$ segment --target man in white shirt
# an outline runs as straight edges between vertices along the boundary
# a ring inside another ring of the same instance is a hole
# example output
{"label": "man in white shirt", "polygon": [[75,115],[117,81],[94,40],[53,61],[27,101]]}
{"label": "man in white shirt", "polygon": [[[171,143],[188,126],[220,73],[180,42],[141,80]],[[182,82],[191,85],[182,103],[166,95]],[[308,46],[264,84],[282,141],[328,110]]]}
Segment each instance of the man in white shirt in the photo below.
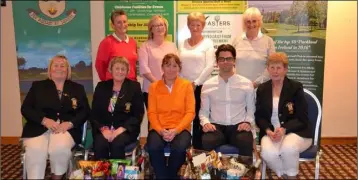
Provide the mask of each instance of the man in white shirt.
{"label": "man in white shirt", "polygon": [[254,89],[251,81],[243,76],[236,74],[234,67],[235,67],[236,51],[234,47],[228,44],[224,44],[219,46],[215,54],[216,56],[216,61],[219,68],[219,74],[205,82],[203,85],[201,95],[201,107],[199,115],[201,125],[203,128],[204,133],[202,137],[202,141],[203,149],[209,151],[213,150],[221,145],[228,144],[238,147],[240,155],[252,157],[253,141],[253,135],[251,131],[252,124],[254,123],[255,104],[254,99]]}

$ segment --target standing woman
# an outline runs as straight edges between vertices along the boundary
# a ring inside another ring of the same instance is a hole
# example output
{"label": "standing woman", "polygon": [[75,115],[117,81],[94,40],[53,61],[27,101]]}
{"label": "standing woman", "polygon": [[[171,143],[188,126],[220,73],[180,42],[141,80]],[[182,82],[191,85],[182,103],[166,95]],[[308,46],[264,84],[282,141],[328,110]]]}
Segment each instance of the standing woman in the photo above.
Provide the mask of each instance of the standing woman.
{"label": "standing woman", "polygon": [[34,81],[21,107],[21,114],[25,117],[26,121],[22,134],[22,138],[25,149],[25,157],[26,161],[25,168],[28,179],[44,179],[47,159],[49,157],[51,167],[52,179],[61,179],[67,171],[70,159],[72,155],[71,148],[77,143],[81,143],[81,132],[82,126],[87,119],[90,110],[85,90],[83,86],[70,80],[71,76],[71,67],[66,57],[62,55],[56,55],[51,60],[48,67],[48,79],[40,81]]}
{"label": "standing woman", "polygon": [[147,109],[148,107],[148,91],[149,85],[153,82],[161,79],[163,74],[161,66],[163,57],[168,53],[172,53],[177,54],[177,50],[176,45],[172,42],[165,40],[167,35],[168,27],[166,19],[160,15],[153,15],[148,24],[148,40],[142,44],[138,52],[139,68],[140,74],[144,76],[143,83],[143,88],[142,88],[144,100]]}
{"label": "standing woman", "polygon": [[193,144],[194,148],[198,149],[202,149],[202,140],[201,142],[202,131],[199,118],[198,116],[200,108],[201,101],[200,96],[203,83],[209,78],[214,68],[215,58],[213,40],[203,37],[202,33],[205,26],[206,21],[204,14],[197,12],[193,12],[188,15],[187,20],[187,25],[190,31],[191,37],[185,40],[183,43],[179,44],[179,52],[180,58],[182,62],[182,69],[181,73],[182,77],[190,81],[193,87],[195,96],[195,112],[196,114],[193,123]]}
{"label": "standing woman", "polygon": [[[236,57],[236,73],[245,77],[252,81],[253,85],[255,89],[259,86],[259,84],[263,83],[270,79],[268,73],[266,69],[266,65],[267,57],[271,54],[275,52],[275,48],[273,39],[266,35],[261,33],[262,21],[262,17],[261,13],[258,8],[252,7],[246,10],[243,15],[243,29],[244,31],[242,35],[235,38],[232,44],[235,47],[237,56]],[[254,141],[253,147],[256,158],[260,158],[256,147],[256,141]],[[256,138],[256,131],[254,127],[252,130],[255,140]]]}
{"label": "standing woman", "polygon": [[108,64],[112,58],[118,56],[122,56],[126,58],[130,64],[130,68],[129,72],[127,76],[130,80],[137,81],[136,76],[137,49],[136,41],[132,38],[127,35],[128,25],[128,21],[127,16],[125,11],[121,10],[114,10],[111,14],[111,20],[112,24],[111,25],[115,32],[113,34],[109,35],[102,40],[98,48],[97,56],[95,64],[96,69],[99,77],[101,81],[112,79],[112,75],[108,70]]}
{"label": "standing woman", "polygon": [[236,72],[252,81],[254,88],[257,88],[259,84],[260,84],[270,79],[266,68],[266,62],[267,58],[271,53],[275,52],[275,48],[273,39],[266,35],[261,33],[262,21],[262,16],[258,8],[252,7],[246,10],[243,15],[243,25],[244,31],[242,35],[235,38],[232,44],[235,48],[237,52],[236,68]]}

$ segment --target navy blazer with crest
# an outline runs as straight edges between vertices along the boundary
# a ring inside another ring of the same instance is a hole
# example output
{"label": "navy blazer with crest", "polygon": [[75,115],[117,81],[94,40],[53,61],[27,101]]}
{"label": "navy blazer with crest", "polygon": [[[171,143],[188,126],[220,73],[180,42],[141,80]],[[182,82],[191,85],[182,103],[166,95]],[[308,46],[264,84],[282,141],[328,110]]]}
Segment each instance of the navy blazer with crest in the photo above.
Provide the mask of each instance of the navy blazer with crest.
{"label": "navy blazer with crest", "polygon": [[144,105],[141,88],[139,83],[125,78],[119,93],[117,101],[113,113],[108,111],[108,107],[113,94],[113,79],[108,80],[99,82],[96,86],[92,102],[91,121],[94,127],[94,134],[100,133],[100,129],[104,126],[112,127],[112,124],[115,129],[122,127],[130,134],[131,138],[135,139],[139,135],[141,123],[144,115]]}
{"label": "navy blazer with crest", "polygon": [[40,81],[34,81],[29,91],[24,100],[20,111],[27,121],[23,129],[22,138],[38,137],[48,130],[45,126],[41,124],[44,117],[57,121],[58,119],[62,122],[69,121],[75,126],[68,131],[76,143],[80,143],[81,137],[82,126],[87,119],[89,115],[90,110],[84,86],[70,80],[66,80],[63,87],[61,100],[59,97],[56,86],[53,80],[48,79]]}
{"label": "navy blazer with crest", "polygon": [[[279,100],[278,111],[279,120],[282,127],[286,129],[286,134],[290,133],[294,133],[302,137],[307,138],[312,138],[313,134],[311,124],[308,118],[308,107],[305,98],[302,84],[300,82],[289,79],[285,77]],[[261,141],[261,139],[266,133],[266,129],[269,128],[274,132],[274,128],[271,123],[272,109],[273,103],[272,88],[272,79],[258,86],[256,97],[256,104],[255,121],[257,125],[260,129],[260,133],[259,137]]]}

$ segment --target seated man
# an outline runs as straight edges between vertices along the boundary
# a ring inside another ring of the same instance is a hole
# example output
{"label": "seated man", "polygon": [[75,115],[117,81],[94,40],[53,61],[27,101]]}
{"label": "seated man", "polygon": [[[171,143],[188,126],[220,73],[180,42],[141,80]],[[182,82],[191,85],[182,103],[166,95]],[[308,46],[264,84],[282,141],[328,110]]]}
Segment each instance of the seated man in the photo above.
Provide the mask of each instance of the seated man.
{"label": "seated man", "polygon": [[252,157],[253,134],[251,131],[251,125],[254,121],[255,104],[254,101],[254,89],[251,81],[248,79],[235,73],[234,69],[236,56],[236,51],[234,47],[228,44],[224,44],[219,46],[215,53],[216,57],[216,61],[219,68],[219,74],[205,82],[203,85],[201,95],[201,108],[199,114],[200,122],[204,132],[202,138],[203,150],[210,151],[220,146],[220,145],[229,144],[239,148],[240,155]]}

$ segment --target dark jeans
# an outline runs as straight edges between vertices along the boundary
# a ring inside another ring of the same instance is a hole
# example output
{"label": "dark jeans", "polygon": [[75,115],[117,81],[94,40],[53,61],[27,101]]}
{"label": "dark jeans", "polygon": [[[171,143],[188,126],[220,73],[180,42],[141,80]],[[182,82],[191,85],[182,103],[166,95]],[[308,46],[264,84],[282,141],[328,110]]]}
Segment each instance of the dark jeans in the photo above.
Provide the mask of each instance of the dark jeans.
{"label": "dark jeans", "polygon": [[124,132],[116,137],[112,142],[108,142],[108,140],[104,138],[104,137],[101,132],[94,134],[94,155],[96,160],[105,159],[124,159],[125,157],[125,146],[136,141],[136,137],[132,136],[127,132]]}
{"label": "dark jeans", "polygon": [[192,141],[194,149],[202,149],[202,128],[200,124],[199,113],[201,105],[201,93],[202,85],[198,86],[196,86],[196,88],[194,92],[195,100],[195,113],[196,111],[195,117],[193,121],[193,141]]}
{"label": "dark jeans", "polygon": [[190,145],[191,136],[189,132],[185,130],[180,133],[181,134],[176,135],[174,139],[170,143],[171,153],[170,151],[170,156],[168,160],[168,166],[166,166],[166,161],[164,155],[164,147],[166,146],[167,142],[163,140],[163,139],[155,130],[151,130],[148,135],[147,140],[147,145],[150,161],[157,179],[171,179],[180,178],[177,174],[180,168],[185,161],[186,155],[186,150]]}
{"label": "dark jeans", "polygon": [[237,128],[239,124],[235,125],[230,125],[228,126],[216,124],[212,123],[216,126],[216,131],[212,132],[203,133],[202,139],[203,149],[207,151],[210,151],[220,146],[225,144],[229,144],[238,148],[239,150],[240,155],[253,157],[252,156],[253,148],[253,136],[251,131],[237,131]]}

